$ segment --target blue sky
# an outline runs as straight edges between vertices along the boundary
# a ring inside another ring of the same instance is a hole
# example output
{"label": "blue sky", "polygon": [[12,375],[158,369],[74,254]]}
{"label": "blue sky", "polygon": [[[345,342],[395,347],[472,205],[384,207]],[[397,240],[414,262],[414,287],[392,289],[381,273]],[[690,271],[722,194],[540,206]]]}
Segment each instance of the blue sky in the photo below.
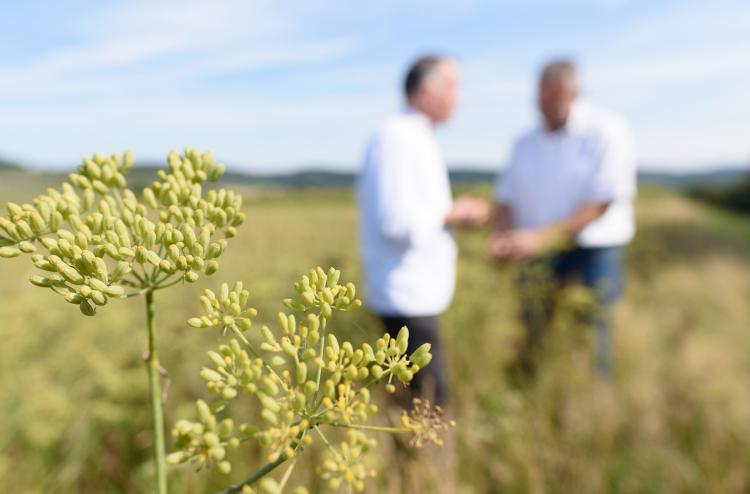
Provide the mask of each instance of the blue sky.
{"label": "blue sky", "polygon": [[547,58],[562,55],[574,57],[582,68],[585,93],[592,101],[622,114],[630,122],[637,140],[641,162],[644,168],[684,171],[750,163],[750,2],[738,0],[692,1],[565,0],[446,1],[440,0],[356,2],[347,0],[278,2],[248,0],[92,2],[75,1],[19,2],[0,0],[0,156],[40,167],[72,167],[85,154],[133,149],[140,160],[160,160],[170,148],[187,145],[212,149],[218,157],[236,168],[268,173],[323,166],[351,170],[357,166],[367,137],[383,117],[401,107],[400,81],[407,62],[426,50],[457,56],[462,68],[462,102],[455,119],[438,133],[448,163],[497,168],[505,161],[513,138],[536,121],[534,86],[537,71]]}

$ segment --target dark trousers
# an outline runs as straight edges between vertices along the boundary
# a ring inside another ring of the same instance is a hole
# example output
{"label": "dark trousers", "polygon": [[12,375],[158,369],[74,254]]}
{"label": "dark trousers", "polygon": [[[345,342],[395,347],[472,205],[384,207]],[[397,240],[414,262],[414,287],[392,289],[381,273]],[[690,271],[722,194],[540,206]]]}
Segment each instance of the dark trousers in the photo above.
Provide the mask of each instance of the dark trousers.
{"label": "dark trousers", "polygon": [[[591,323],[596,333],[596,369],[600,375],[609,376],[612,368],[611,317],[611,306],[621,297],[623,285],[622,260],[622,249],[618,247],[588,248],[578,247],[532,264],[521,272],[520,283],[523,317],[528,332],[525,352],[529,352],[539,345],[543,334],[552,316],[556,292],[561,288],[576,283],[585,286],[591,290],[596,300],[596,306],[591,318]],[[528,356],[522,356],[522,360],[528,360]]]}
{"label": "dark trousers", "polygon": [[409,331],[408,355],[425,343],[431,343],[432,360],[426,367],[418,372],[411,383],[412,395],[419,397],[425,397],[437,404],[442,406],[446,405],[449,395],[448,385],[444,370],[442,346],[440,340],[438,329],[438,316],[422,316],[418,317],[402,316],[380,316],[388,333],[395,338],[402,327],[406,326]]}

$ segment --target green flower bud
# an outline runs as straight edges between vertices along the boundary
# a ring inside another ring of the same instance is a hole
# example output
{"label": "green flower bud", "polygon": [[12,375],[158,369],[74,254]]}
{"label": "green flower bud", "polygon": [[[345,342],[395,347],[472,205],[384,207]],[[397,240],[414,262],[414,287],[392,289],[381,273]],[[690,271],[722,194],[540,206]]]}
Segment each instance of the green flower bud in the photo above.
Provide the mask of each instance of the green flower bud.
{"label": "green flower bud", "polygon": [[80,273],[73,268],[63,263],[57,267],[61,267],[60,274],[69,282],[73,284],[78,285],[83,284],[84,278]]}
{"label": "green flower bud", "polygon": [[179,451],[168,454],[166,458],[166,462],[173,465],[178,464],[184,463],[190,459],[190,455],[187,453],[182,451]]}
{"label": "green flower bud", "polygon": [[170,274],[174,273],[175,269],[175,267],[169,260],[163,259],[159,264],[159,269],[164,272],[168,274]]}
{"label": "green flower bud", "polygon": [[218,262],[214,260],[213,260],[206,262],[205,273],[205,274],[209,276],[215,273],[218,269]]}
{"label": "green flower bud", "polygon": [[400,330],[397,336],[396,344],[400,353],[402,354],[406,352],[408,347],[409,332],[407,327],[405,326],[400,329]]}
{"label": "green flower bud", "polygon": [[211,413],[210,409],[206,403],[202,400],[196,400],[196,407],[199,419],[202,423],[206,423],[213,418],[213,414]]}
{"label": "green flower bud", "polygon": [[35,234],[40,234],[44,232],[47,227],[46,223],[38,212],[35,211],[30,214],[31,227]]}
{"label": "green flower bud", "polygon": [[293,345],[291,343],[287,338],[283,338],[281,341],[281,346],[283,351],[288,355],[293,358],[297,357],[297,348]]}
{"label": "green flower bud", "polygon": [[157,253],[153,251],[147,250],[146,253],[146,261],[151,264],[155,267],[158,267],[161,261],[160,257]]}
{"label": "green flower bud", "polygon": [[36,286],[43,287],[49,287],[53,285],[53,281],[49,278],[37,275],[35,275],[30,277],[30,282]]}
{"label": "green flower bud", "polygon": [[0,257],[5,258],[11,258],[19,256],[22,252],[18,248],[6,246],[7,247],[0,247]]}
{"label": "green flower bud", "polygon": [[348,365],[344,371],[344,377],[349,380],[355,380],[358,374],[358,372],[357,368],[353,365]]}
{"label": "green flower bud", "polygon": [[430,343],[426,343],[417,348],[410,357],[412,363],[420,368],[424,368],[427,364],[428,365],[432,358],[430,351],[431,347]]}
{"label": "green flower bud", "polygon": [[313,381],[307,381],[304,386],[304,390],[306,397],[310,397],[314,394],[317,389],[317,384]]}
{"label": "green flower bud", "polygon": [[[89,316],[93,316],[96,314],[96,310],[94,306],[87,300],[81,300],[79,306],[80,310],[84,315]],[[66,299],[67,301],[67,296]]]}
{"label": "green flower bud", "polygon": [[211,369],[205,367],[200,370],[200,377],[207,381],[211,381],[218,382],[224,380],[221,374]]}
{"label": "green flower bud", "polygon": [[102,292],[97,290],[93,290],[90,296],[91,300],[97,305],[102,306],[106,305],[107,301],[106,297]]}
{"label": "green flower bud", "polygon": [[270,423],[276,425],[278,422],[278,418],[276,414],[269,409],[268,408],[264,408],[261,412],[261,417]]}
{"label": "green flower bud", "polygon": [[217,466],[218,469],[221,474],[227,475],[232,472],[231,471],[231,464],[227,461],[221,461]]}
{"label": "green flower bud", "polygon": [[338,355],[340,351],[340,347],[337,339],[334,334],[329,334],[328,337],[328,344],[329,346],[332,350],[334,354]]}
{"label": "green flower bud", "polygon": [[102,281],[98,279],[94,278],[91,278],[88,280],[88,284],[92,289],[97,290],[104,292],[108,289],[108,285]]}
{"label": "green flower bud", "polygon": [[266,342],[270,345],[274,346],[274,348],[277,344],[277,342],[271,331],[268,327],[264,325],[264,326],[261,327],[261,335]]}
{"label": "green flower bud", "polygon": [[382,367],[376,364],[372,366],[370,371],[374,378],[376,379],[380,379],[383,375],[384,371]]}
{"label": "green flower bud", "polygon": [[296,379],[299,386],[306,382],[307,378],[307,365],[303,362],[297,363],[296,372]]}
{"label": "green flower bud", "polygon": [[288,307],[290,309],[299,312],[304,312],[306,309],[306,307],[298,302],[290,298],[288,298],[283,300],[284,305]]}
{"label": "green flower bud", "polygon": [[18,245],[19,250],[24,253],[32,253],[36,251],[36,247],[30,242],[26,241],[21,241]]}

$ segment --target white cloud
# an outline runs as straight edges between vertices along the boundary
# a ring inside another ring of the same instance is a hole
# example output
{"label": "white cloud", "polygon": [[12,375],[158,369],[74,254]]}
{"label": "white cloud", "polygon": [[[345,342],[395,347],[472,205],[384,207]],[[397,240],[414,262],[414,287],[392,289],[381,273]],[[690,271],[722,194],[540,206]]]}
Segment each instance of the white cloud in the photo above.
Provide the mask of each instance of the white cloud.
{"label": "white cloud", "polygon": [[[18,64],[0,64],[0,130],[2,151],[45,165],[73,160],[92,149],[109,150],[134,145],[140,156],[160,157],[169,145],[195,144],[215,147],[228,161],[256,166],[295,166],[304,161],[356,163],[363,140],[379,118],[399,106],[399,84],[404,57],[429,40],[442,40],[442,31],[402,43],[389,38],[389,21],[418,8],[423,30],[433,19],[441,29],[452,21],[494,5],[427,0],[415,7],[394,1],[354,4],[340,0],[284,4],[263,0],[221,0],[209,2],[141,1],[119,4],[67,20],[73,29],[86,34],[75,44],[61,45]],[[728,117],[740,117],[739,107],[750,107],[750,96],[741,80],[750,80],[750,5],[729,0],[712,3],[679,4],[581,48],[587,90],[595,101],[624,113],[635,129],[644,162],[686,167],[747,159],[747,133]],[[449,161],[479,163],[491,167],[505,160],[512,138],[536,119],[533,98],[536,60],[521,61],[521,55],[533,56],[558,48],[554,35],[548,40],[513,39],[509,46],[465,46],[460,54],[464,76],[463,102],[454,122],[439,134]],[[605,8],[626,9],[628,4],[615,0]],[[276,73],[281,89],[263,78]],[[211,84],[216,79],[229,80],[230,84]],[[586,6],[590,0],[579,0],[576,7]]]}

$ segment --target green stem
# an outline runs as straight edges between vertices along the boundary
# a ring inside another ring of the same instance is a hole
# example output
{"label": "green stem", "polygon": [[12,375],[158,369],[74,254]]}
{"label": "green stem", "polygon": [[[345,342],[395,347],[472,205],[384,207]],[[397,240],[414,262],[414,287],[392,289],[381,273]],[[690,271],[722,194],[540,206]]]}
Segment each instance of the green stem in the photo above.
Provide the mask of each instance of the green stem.
{"label": "green stem", "polygon": [[217,494],[236,494],[242,492],[242,488],[246,485],[251,485],[267,475],[283,463],[287,461],[286,455],[281,454],[276,461],[268,463],[256,471],[252,476],[240,483],[232,486]]}
{"label": "green stem", "polygon": [[294,459],[285,473],[279,484],[279,488],[283,490],[287,483],[296,464],[296,458],[295,461]]}
{"label": "green stem", "polygon": [[401,428],[395,427],[375,426],[371,425],[353,424],[343,424],[333,423],[328,425],[335,427],[364,430],[377,432],[400,433],[408,433],[413,431],[408,428],[403,427]]}
{"label": "green stem", "polygon": [[339,453],[338,452],[335,448],[330,442],[320,429],[317,423],[314,427],[315,431],[316,431],[323,442],[326,446],[334,455],[334,456],[339,457]]}
{"label": "green stem", "polygon": [[[240,483],[234,485],[225,490],[218,493],[219,494],[236,494],[242,492],[242,488],[247,485],[248,486],[260,480],[289,459],[284,454],[280,454],[276,460],[263,466],[255,472],[248,478]],[[293,448],[295,452],[299,449],[302,443],[302,440],[307,433],[307,430],[300,433],[297,437]],[[289,475],[290,471],[287,472]]]}
{"label": "green stem", "polygon": [[167,494],[166,457],[164,430],[164,424],[159,367],[155,329],[155,308],[153,291],[147,291],[146,296],[146,307],[148,338],[148,354],[146,358],[146,362],[149,379],[149,387],[152,412],[152,425],[154,437],[154,444],[153,449],[156,472],[156,494]]}

